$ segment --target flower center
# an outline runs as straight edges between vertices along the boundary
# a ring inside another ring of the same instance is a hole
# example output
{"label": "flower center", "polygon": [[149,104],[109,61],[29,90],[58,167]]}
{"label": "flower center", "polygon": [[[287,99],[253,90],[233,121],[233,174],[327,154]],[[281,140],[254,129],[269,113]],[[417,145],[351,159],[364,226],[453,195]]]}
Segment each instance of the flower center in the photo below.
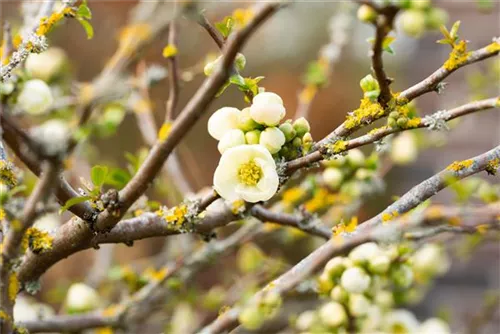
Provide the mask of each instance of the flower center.
{"label": "flower center", "polygon": [[240,182],[246,185],[251,186],[255,186],[259,181],[262,177],[263,172],[261,167],[252,160],[246,163],[240,165],[238,172],[238,178]]}

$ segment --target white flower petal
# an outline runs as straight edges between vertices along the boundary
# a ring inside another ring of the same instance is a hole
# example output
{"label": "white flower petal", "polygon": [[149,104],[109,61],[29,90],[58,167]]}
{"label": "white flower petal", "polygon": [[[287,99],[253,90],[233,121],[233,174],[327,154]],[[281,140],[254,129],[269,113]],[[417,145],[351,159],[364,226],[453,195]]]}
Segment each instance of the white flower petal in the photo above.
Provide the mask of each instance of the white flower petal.
{"label": "white flower petal", "polygon": [[271,104],[278,104],[283,105],[283,101],[280,96],[274,93],[270,92],[263,92],[258,94],[253,98],[252,103],[257,105],[258,104],[262,104],[266,105]]}
{"label": "white flower petal", "polygon": [[228,107],[224,107],[214,112],[208,121],[208,131],[211,136],[216,139],[219,140],[230,130],[238,128],[238,119],[240,112],[237,108]]}
{"label": "white flower petal", "polygon": [[285,116],[286,112],[285,107],[280,104],[274,103],[272,104],[252,104],[250,108],[250,115],[252,119],[258,123],[263,124],[269,126],[273,126],[278,125],[281,120]]}
{"label": "white flower petal", "polygon": [[238,129],[234,129],[229,131],[223,136],[218,145],[218,149],[221,154],[222,154],[227,150],[230,148],[246,144],[244,132]]}

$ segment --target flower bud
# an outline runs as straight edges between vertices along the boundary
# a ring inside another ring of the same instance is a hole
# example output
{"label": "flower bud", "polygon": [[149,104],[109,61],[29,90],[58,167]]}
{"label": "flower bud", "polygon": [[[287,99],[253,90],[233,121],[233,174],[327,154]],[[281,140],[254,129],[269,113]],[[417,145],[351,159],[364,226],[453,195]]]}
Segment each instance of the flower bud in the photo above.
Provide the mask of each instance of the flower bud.
{"label": "flower bud", "polygon": [[392,146],[390,154],[393,161],[397,164],[403,165],[411,163],[416,160],[418,154],[417,141],[414,133],[408,132],[402,132],[399,136],[395,137],[392,142]]}
{"label": "flower bud", "polygon": [[391,262],[389,257],[381,254],[371,258],[369,261],[369,271],[375,274],[380,274],[378,275],[384,274],[389,270]]}
{"label": "flower bud", "polygon": [[296,132],[294,128],[290,122],[285,122],[279,126],[279,129],[283,132],[285,136],[286,142],[290,142],[291,141],[295,138],[296,134]]}
{"label": "flower bud", "polygon": [[346,302],[348,298],[348,294],[346,290],[339,285],[337,285],[331,290],[330,295],[331,299],[337,302],[342,303]]}
{"label": "flower bud", "polygon": [[404,32],[409,36],[417,38],[421,36],[425,32],[426,24],[426,16],[422,11],[418,10],[411,9],[403,12],[400,17],[401,27]]}
{"label": "flower bud", "polygon": [[270,318],[274,317],[276,315],[280,308],[282,304],[282,299],[279,293],[270,291],[268,291],[264,296],[261,301],[260,303],[261,311],[265,317]]}
{"label": "flower bud", "polygon": [[271,92],[262,92],[254,96],[252,103],[253,104],[259,105],[263,105],[276,104],[283,105],[283,101],[279,95]]}
{"label": "flower bud", "polygon": [[231,130],[238,128],[238,123],[240,112],[237,108],[229,107],[223,107],[214,112],[208,121],[208,132],[213,138],[217,140],[221,140],[224,135]]}
{"label": "flower bud", "polygon": [[375,173],[372,171],[365,168],[361,168],[356,171],[355,176],[356,179],[361,181],[365,181],[371,179],[374,175]]}
{"label": "flower bud", "polygon": [[368,5],[362,5],[358,8],[357,15],[357,16],[360,21],[369,23],[371,22],[375,22],[377,15],[376,11],[370,6]]}
{"label": "flower bud", "polygon": [[246,64],[246,58],[242,53],[238,53],[236,56],[235,61],[235,66],[238,71],[242,71],[245,68]]}
{"label": "flower bud", "polygon": [[64,51],[59,48],[53,47],[43,52],[38,54],[32,53],[28,56],[25,62],[25,67],[28,73],[33,78],[40,79],[44,81],[48,81],[56,75],[62,68],[66,60],[66,56]]}
{"label": "flower bud", "polygon": [[408,121],[408,118],[404,116],[402,116],[398,118],[396,122],[399,127],[403,128],[407,125]]}
{"label": "flower bud", "polygon": [[371,259],[382,253],[378,245],[374,242],[367,242],[356,247],[349,253],[349,257],[353,262],[355,264],[365,264]]}
{"label": "flower bud", "polygon": [[305,311],[300,314],[297,319],[295,323],[295,328],[301,331],[307,331],[316,321],[316,315],[314,311]]}
{"label": "flower bud", "polygon": [[320,318],[323,323],[328,326],[332,327],[336,327],[341,325],[347,321],[347,315],[343,306],[339,303],[331,301],[325,304],[320,308],[319,313]]}
{"label": "flower bud", "polygon": [[283,105],[283,101],[277,94],[269,92],[263,92],[258,94],[253,98],[253,102],[250,108],[250,114],[253,120],[260,124],[268,126],[274,126],[278,125],[281,120],[286,115],[286,111]]}
{"label": "flower bud", "polygon": [[389,115],[388,117],[391,118],[398,119],[400,117],[400,113],[396,111],[392,111]]}
{"label": "flower bud", "polygon": [[45,153],[49,155],[55,155],[60,154],[65,152],[71,135],[70,131],[66,124],[62,120],[53,119],[55,120],[50,120],[37,127],[31,131],[31,135],[35,141],[36,141],[42,146]]}
{"label": "flower bud", "polygon": [[18,97],[18,103],[19,107],[28,113],[34,115],[38,115],[43,113],[47,111],[52,105],[54,101],[52,93],[49,86],[43,81],[38,79],[34,79],[24,83],[24,87]]}
{"label": "flower bud", "polygon": [[[377,98],[380,92],[380,89],[378,81],[370,74],[368,74],[368,75],[361,79],[360,82],[360,86],[364,93],[375,92],[376,92],[376,96]],[[366,98],[366,93],[365,96]]]}
{"label": "flower bud", "polygon": [[292,142],[292,146],[298,148],[302,147],[302,139],[298,137],[295,137]]}
{"label": "flower bud", "polygon": [[209,62],[204,66],[204,67],[203,71],[206,76],[210,76],[213,72],[215,69],[216,65],[218,65],[218,64],[217,60]]}
{"label": "flower bud", "polygon": [[442,25],[446,25],[446,22],[447,24],[449,18],[447,13],[444,9],[432,7],[429,11],[426,16],[426,25],[428,29],[434,30],[439,29]]}
{"label": "flower bud", "polygon": [[384,290],[378,290],[375,295],[374,298],[374,302],[380,307],[385,309],[389,309],[393,307],[394,303],[394,299],[393,295],[390,291]]}
{"label": "flower bud", "polygon": [[258,144],[259,144],[260,140],[261,132],[260,130],[251,130],[253,131],[246,132],[245,135],[246,142],[251,145]]}
{"label": "flower bud", "polygon": [[405,264],[401,264],[401,265],[391,270],[391,277],[395,284],[400,287],[404,288],[408,288],[413,282],[413,271],[410,266],[409,266]]}
{"label": "flower bud", "polygon": [[362,269],[358,267],[353,267],[348,269],[342,274],[341,279],[341,286],[351,293],[362,293],[368,289],[370,285],[371,279],[369,275]]}
{"label": "flower bud", "polygon": [[257,123],[251,118],[250,113],[250,108],[244,108],[240,113],[238,119],[238,128],[245,132],[250,131],[255,129],[260,125]]}
{"label": "flower bud", "polygon": [[298,137],[303,137],[306,133],[310,132],[310,125],[308,121],[303,117],[301,117],[294,121],[293,126],[295,130]]}
{"label": "flower bud", "polygon": [[13,82],[11,81],[7,81],[9,82],[1,82],[0,85],[0,95],[10,95],[14,90],[15,86]]}
{"label": "flower bud", "polygon": [[342,184],[343,178],[343,173],[337,168],[326,168],[323,172],[322,176],[325,183],[329,186],[334,189],[336,189]]}
{"label": "flower bud", "polygon": [[362,151],[358,149],[353,149],[348,151],[346,158],[348,163],[354,168],[361,167],[364,163],[365,157]]}
{"label": "flower bud", "polygon": [[415,9],[420,9],[420,10],[428,8],[431,4],[431,0],[412,0],[411,3],[411,7]]}
{"label": "flower bud", "polygon": [[420,325],[418,333],[421,334],[450,334],[451,332],[449,325],[444,321],[438,318],[431,318],[425,321]]}
{"label": "flower bud", "polygon": [[67,293],[66,298],[66,306],[68,310],[68,313],[82,313],[90,311],[95,309],[99,307],[99,296],[97,292],[92,288],[82,283],[76,283],[71,285]]}
{"label": "flower bud", "polygon": [[319,276],[317,281],[318,287],[318,291],[321,293],[328,293],[334,286],[333,280],[329,274],[325,272],[324,272],[320,275]]}
{"label": "flower bud", "polygon": [[233,129],[226,133],[219,142],[218,145],[218,149],[221,154],[223,154],[227,149],[238,146],[246,144],[245,135],[241,130],[237,129]]}
{"label": "flower bud", "polygon": [[260,137],[259,144],[263,146],[268,149],[271,154],[277,153],[285,143],[285,135],[278,128],[274,127],[268,127],[262,132]]}
{"label": "flower bud", "polygon": [[348,306],[350,312],[353,316],[358,317],[365,315],[368,311],[371,305],[369,300],[362,294],[351,294],[349,298]]}
{"label": "flower bud", "polygon": [[242,310],[239,315],[238,318],[239,321],[244,328],[250,330],[255,330],[261,327],[264,322],[265,318],[261,313],[256,305],[249,305]]}
{"label": "flower bud", "polygon": [[449,260],[444,251],[441,247],[435,244],[426,244],[417,250],[413,256],[413,267],[416,272],[428,275],[444,274],[448,270],[450,265]]}
{"label": "flower bud", "polygon": [[337,256],[328,261],[326,265],[325,264],[324,272],[332,278],[337,277],[341,275],[345,268],[343,261],[343,257]]}

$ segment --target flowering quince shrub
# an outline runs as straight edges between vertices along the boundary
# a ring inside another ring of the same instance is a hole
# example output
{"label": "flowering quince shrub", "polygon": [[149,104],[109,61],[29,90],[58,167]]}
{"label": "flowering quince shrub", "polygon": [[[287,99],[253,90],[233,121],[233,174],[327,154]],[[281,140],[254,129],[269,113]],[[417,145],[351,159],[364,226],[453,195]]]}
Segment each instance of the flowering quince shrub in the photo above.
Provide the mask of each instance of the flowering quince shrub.
{"label": "flowering quince shrub", "polygon": [[[387,191],[386,173],[394,166],[409,167],[427,147],[442,146],[461,118],[500,106],[497,85],[500,74],[498,64],[489,60],[500,53],[499,37],[479,48],[461,37],[460,22],[448,23],[448,13],[428,0],[380,0],[331,3],[335,11],[328,24],[328,41],[307,66],[294,110],[289,96],[275,94],[263,76],[250,77],[245,74],[247,60],[242,50],[265,21],[273,22],[273,15],[295,5],[286,1],[258,3],[223,15],[192,1],[139,1],[118,36],[117,49],[94,80],[77,83],[71,69],[75,65],[64,49],[53,46],[51,33],[72,21],[79,23],[89,40],[94,37],[92,10],[86,0],[22,1],[21,20],[2,17],[0,57],[0,333],[226,333],[241,330],[263,333],[418,333],[422,334],[479,333],[494,321],[500,298],[486,291],[483,305],[470,305],[470,318],[455,319],[443,313],[424,317],[415,311],[437,279],[446,275],[454,262],[472,255],[476,247],[498,239],[500,226],[499,145],[475,156],[464,156],[393,199],[392,203],[370,219],[362,220],[362,209]],[[308,120],[316,97],[335,75],[345,45],[350,43],[353,24],[370,24],[374,37],[367,42],[372,71],[359,77],[359,103],[350,110],[332,110],[346,118],[322,138],[316,138]],[[400,91],[399,75],[385,71],[397,50],[395,42],[402,34],[416,39],[431,33],[443,35],[438,42],[449,54],[445,59],[427,59],[437,70],[413,81],[417,83]],[[209,189],[194,189],[187,176],[194,169],[177,154],[179,144],[205,113],[210,115],[206,126],[220,154]],[[124,137],[120,127],[128,115],[135,120],[146,146],[137,152],[123,152],[127,164],[119,167],[101,160],[94,138]],[[466,71],[472,97],[470,101],[433,112],[419,108],[419,97],[448,89],[443,81],[456,71]],[[196,67],[180,67],[182,28],[186,24],[201,27],[218,47],[217,55],[202,57]],[[166,249],[147,259],[120,264],[114,257],[117,243],[133,247],[136,240],[165,237]],[[95,260],[81,262],[88,276],[72,280],[47,270],[81,250],[94,248]],[[169,83],[165,115],[157,125],[150,89],[163,80]],[[242,100],[214,111],[209,104],[230,89],[239,90]],[[205,79],[185,105],[179,104],[179,91],[198,75]],[[163,56],[161,64],[149,64],[141,58],[147,48]],[[440,203],[432,196],[447,188],[454,200]],[[467,65],[484,61],[484,72],[467,73]],[[478,0],[479,10],[488,11],[494,3]],[[155,50],[154,40],[167,39],[165,47]],[[205,14],[219,18],[212,23]],[[295,38],[286,34],[278,38]]]}

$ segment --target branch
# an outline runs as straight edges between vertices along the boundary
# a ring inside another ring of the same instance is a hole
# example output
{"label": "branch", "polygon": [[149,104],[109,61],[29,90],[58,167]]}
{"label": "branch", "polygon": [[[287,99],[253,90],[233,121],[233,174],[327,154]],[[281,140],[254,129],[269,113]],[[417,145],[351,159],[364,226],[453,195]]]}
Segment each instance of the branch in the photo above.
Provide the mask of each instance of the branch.
{"label": "branch", "polygon": [[[281,294],[293,288],[303,280],[321,267],[332,257],[339,254],[344,254],[356,246],[380,237],[379,231],[376,227],[382,225],[384,214],[391,214],[391,217],[405,213],[414,208],[453,182],[449,177],[453,177],[458,180],[482,171],[486,169],[489,162],[495,159],[500,159],[500,146],[467,161],[472,161],[471,166],[455,171],[446,169],[417,185],[378,215],[360,225],[354,233],[344,233],[341,238],[335,238],[318,248],[291,269],[269,284],[252,298],[258,298],[267,292],[275,292]],[[202,334],[220,333],[232,329],[238,325],[238,316],[241,309],[236,306],[221,315],[211,324],[202,330]],[[390,226],[400,226],[404,228],[411,225],[402,225],[390,224]]]}
{"label": "branch", "polygon": [[[433,128],[437,123],[442,122],[444,123],[453,119],[476,112],[499,107],[499,101],[500,97],[471,102],[461,106],[445,111],[439,111],[429,116],[422,118],[418,124],[411,128],[393,128],[384,126],[365,135],[349,140],[345,141],[345,147],[334,153],[339,154],[355,148],[376,142],[389,135],[400,132],[420,128]],[[324,159],[324,154],[328,153],[328,147],[322,146],[317,150],[303,157],[298,158],[287,163],[286,166],[287,173],[290,174],[298,169],[309,166]]]}
{"label": "branch", "polygon": [[[166,111],[165,122],[172,121],[175,117],[175,109],[177,105],[179,93],[179,71],[177,59],[177,55],[173,55],[167,59],[167,64],[169,83],[169,95],[166,106]],[[176,46],[177,42],[177,25],[174,19],[169,26],[168,45]]]}
{"label": "branch", "polygon": [[216,28],[211,24],[203,13],[199,13],[196,22],[205,29],[212,38],[217,45],[219,49],[223,49],[225,41]]}

